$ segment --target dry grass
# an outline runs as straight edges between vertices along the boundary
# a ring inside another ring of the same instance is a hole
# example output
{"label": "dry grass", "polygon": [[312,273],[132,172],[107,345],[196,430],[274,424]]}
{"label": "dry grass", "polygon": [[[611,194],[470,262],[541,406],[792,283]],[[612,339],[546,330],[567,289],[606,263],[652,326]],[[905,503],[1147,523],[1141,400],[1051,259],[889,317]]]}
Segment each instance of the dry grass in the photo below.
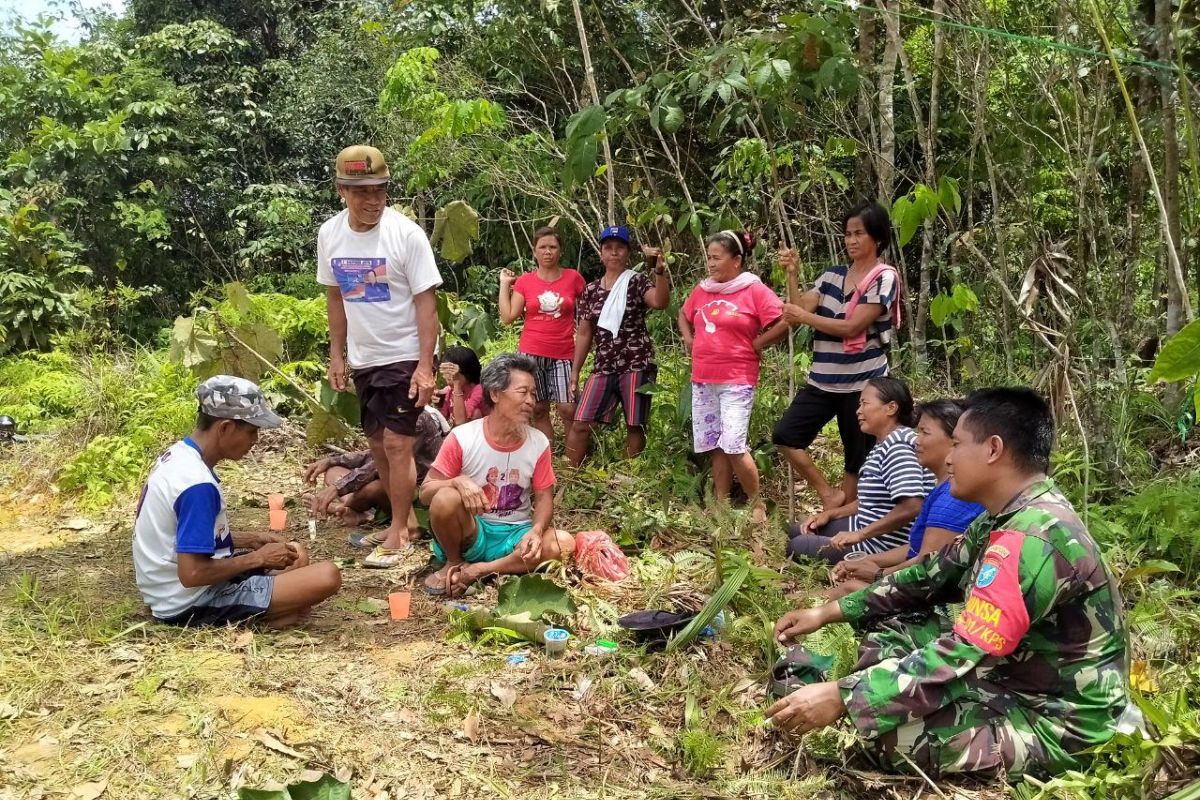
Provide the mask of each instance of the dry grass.
{"label": "dry grass", "polygon": [[[591,660],[578,651],[553,661],[534,651],[525,665],[508,666],[505,649],[446,640],[453,627],[443,603],[420,592],[418,577],[347,568],[342,595],[322,607],[306,630],[281,633],[232,629],[185,631],[153,625],[136,595],[129,557],[129,508],[122,508],[90,529],[28,536],[0,560],[0,798],[86,796],[103,784],[106,798],[233,797],[239,787],[291,781],[314,769],[349,777],[356,798],[486,797],[591,798],[761,798],[914,797],[928,791],[919,779],[893,778],[855,770],[838,755],[853,739],[837,732],[809,738],[801,748],[762,725],[764,655],[755,642],[757,623],[747,619],[728,626],[720,639],[669,657],[627,651],[611,661]],[[674,585],[703,590],[712,575],[710,557],[647,555],[627,587],[575,582],[581,640],[605,632],[616,614],[666,599]],[[236,526],[264,526],[266,492],[296,493],[301,453],[282,440],[223,472]],[[728,542],[743,544],[761,564],[778,565],[780,544],[753,547],[745,520],[729,515],[716,520]],[[411,621],[396,623],[361,600],[385,597],[400,582],[414,587]],[[31,515],[9,501],[5,529],[43,531],[69,515],[38,506]],[[343,530],[325,529],[311,548],[318,559],[351,557]],[[644,670],[653,685],[630,676],[633,668]],[[293,528],[302,538],[303,516],[294,513]],[[486,603],[496,592],[492,586],[474,602]],[[980,792],[947,787],[946,794]]]}

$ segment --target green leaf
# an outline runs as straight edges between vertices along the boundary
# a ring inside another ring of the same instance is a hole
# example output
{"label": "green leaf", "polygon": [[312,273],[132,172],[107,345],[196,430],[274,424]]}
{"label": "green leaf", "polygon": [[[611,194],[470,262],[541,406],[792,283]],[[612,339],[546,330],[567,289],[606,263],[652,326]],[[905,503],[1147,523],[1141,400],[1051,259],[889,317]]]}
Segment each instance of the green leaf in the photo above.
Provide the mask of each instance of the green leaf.
{"label": "green leaf", "polygon": [[1200,373],[1200,319],[1190,323],[1167,341],[1158,355],[1147,379],[1151,382],[1162,380],[1173,382],[1185,380]]}
{"label": "green leaf", "polygon": [[932,322],[939,327],[943,327],[954,312],[954,302],[952,298],[945,295],[940,294],[932,298],[930,305],[930,317]]}
{"label": "green leaf", "polygon": [[585,183],[594,173],[598,149],[598,143],[595,138],[587,138],[569,146],[567,157],[564,164],[563,179],[564,189],[570,189],[573,185]]}
{"label": "green leaf", "polygon": [[218,348],[218,340],[211,334],[197,326],[193,317],[177,317],[172,331],[169,357],[174,363],[178,363],[197,374],[203,371],[205,366],[214,358]]}
{"label": "green leaf", "polygon": [[776,58],[770,62],[774,71],[782,82],[786,82],[790,77],[792,72],[792,68],[790,62],[785,59],[780,59]]}
{"label": "green leaf", "polygon": [[592,136],[604,129],[606,118],[606,112],[603,106],[588,106],[575,114],[569,119],[566,130],[568,142]]}
{"label": "green leaf", "polygon": [[218,359],[219,368],[227,374],[243,377],[252,380],[258,380],[267,370],[266,365],[254,353],[258,354],[274,365],[283,353],[283,343],[278,334],[268,325],[261,323],[247,323],[236,328],[233,333],[240,342],[230,339],[228,346],[222,347]]}
{"label": "green leaf", "polygon": [[672,653],[686,646],[694,640],[732,600],[750,573],[750,564],[742,563],[723,583],[719,589],[712,595],[698,614],[688,624],[683,630],[669,641],[665,649],[666,653]]}
{"label": "green leaf", "polygon": [[435,216],[435,223],[431,243],[436,246],[440,245],[439,250],[442,256],[453,263],[461,262],[471,254],[474,242],[479,236],[479,217],[477,212],[464,201],[456,200],[439,209]]}
{"label": "green leaf", "polygon": [[239,800],[291,800],[291,796],[287,789],[275,790],[267,790],[242,787],[238,789],[238,796]]}
{"label": "green leaf", "polygon": [[350,426],[357,427],[360,423],[360,417],[361,409],[356,394],[352,392],[338,392],[329,384],[327,378],[320,381],[319,398],[321,405],[327,410],[336,415]]}
{"label": "green leaf", "polygon": [[567,590],[541,575],[525,575],[507,581],[500,587],[497,606],[497,615],[508,616],[528,614],[530,618],[535,620],[550,612],[564,616],[568,616],[575,613],[576,607]]}
{"label": "green leaf", "polygon": [[958,187],[958,180],[944,175],[939,181],[938,190],[939,201],[942,208],[948,211],[952,211],[956,215],[960,213],[961,209],[961,199]]}
{"label": "green leaf", "polygon": [[1121,582],[1141,577],[1145,577],[1181,571],[1179,567],[1172,563],[1164,560],[1154,559],[1143,562],[1138,566],[1127,571],[1121,578]]}
{"label": "green leaf", "polygon": [[850,138],[835,136],[831,136],[826,141],[824,149],[827,155],[833,157],[848,157],[855,156],[858,151],[858,145],[856,141]]}
{"label": "green leaf", "polygon": [[288,784],[288,794],[292,795],[292,800],[350,800],[350,784],[339,781],[333,775],[322,775],[315,781],[306,781]]}
{"label": "green leaf", "polygon": [[676,407],[676,417],[677,423],[681,428],[687,426],[691,420],[692,398],[692,389],[690,381],[683,381],[681,385]]}
{"label": "green leaf", "polygon": [[306,440],[310,446],[318,446],[329,441],[345,441],[353,436],[353,431],[337,416],[332,412],[324,408],[314,409],[305,431]]}
{"label": "green leaf", "polygon": [[252,312],[252,304],[247,290],[244,284],[240,282],[231,282],[224,285],[224,291],[228,304],[241,315],[246,315]]}
{"label": "green leaf", "polygon": [[663,107],[661,118],[661,129],[666,133],[675,133],[681,128],[684,121],[684,113],[681,107],[676,104],[672,104]]}

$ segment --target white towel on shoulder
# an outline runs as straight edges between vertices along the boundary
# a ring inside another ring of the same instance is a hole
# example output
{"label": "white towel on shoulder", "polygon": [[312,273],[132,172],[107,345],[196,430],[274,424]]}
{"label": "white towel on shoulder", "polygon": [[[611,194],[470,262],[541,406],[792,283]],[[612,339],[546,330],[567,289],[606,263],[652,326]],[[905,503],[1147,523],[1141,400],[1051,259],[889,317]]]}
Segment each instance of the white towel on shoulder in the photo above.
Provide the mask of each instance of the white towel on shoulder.
{"label": "white towel on shoulder", "polygon": [[627,307],[627,298],[629,283],[635,273],[627,268],[618,278],[609,293],[601,310],[598,320],[598,326],[610,332],[614,339],[618,338],[620,330]]}

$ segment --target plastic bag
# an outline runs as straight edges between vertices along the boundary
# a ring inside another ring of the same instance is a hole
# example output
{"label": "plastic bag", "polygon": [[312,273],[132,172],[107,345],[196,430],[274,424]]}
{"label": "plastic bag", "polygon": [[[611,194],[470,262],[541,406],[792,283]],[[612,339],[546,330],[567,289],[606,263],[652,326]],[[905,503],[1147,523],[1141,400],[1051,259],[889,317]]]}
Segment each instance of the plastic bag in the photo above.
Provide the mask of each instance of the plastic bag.
{"label": "plastic bag", "polygon": [[631,573],[628,558],[604,531],[594,530],[577,533],[575,537],[575,561],[586,572],[615,582],[623,579]]}

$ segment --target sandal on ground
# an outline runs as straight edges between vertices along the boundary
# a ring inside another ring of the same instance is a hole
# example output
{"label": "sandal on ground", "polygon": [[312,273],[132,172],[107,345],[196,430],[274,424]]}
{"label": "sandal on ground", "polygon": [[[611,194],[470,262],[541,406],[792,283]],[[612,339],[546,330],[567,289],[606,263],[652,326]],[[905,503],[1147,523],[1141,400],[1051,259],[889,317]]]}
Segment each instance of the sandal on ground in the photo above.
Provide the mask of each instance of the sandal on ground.
{"label": "sandal on ground", "polygon": [[359,548],[370,548],[374,549],[379,547],[384,543],[385,539],[381,531],[356,531],[349,534],[348,541],[351,546]]}
{"label": "sandal on ground", "polygon": [[411,546],[400,548],[386,548],[381,545],[376,547],[362,562],[363,566],[367,568],[388,569],[400,564],[412,550]]}
{"label": "sandal on ground", "polygon": [[453,596],[450,591],[453,582],[453,578],[462,567],[461,563],[448,567],[444,580],[444,586],[431,586],[425,582],[421,583],[425,592],[432,596]]}

